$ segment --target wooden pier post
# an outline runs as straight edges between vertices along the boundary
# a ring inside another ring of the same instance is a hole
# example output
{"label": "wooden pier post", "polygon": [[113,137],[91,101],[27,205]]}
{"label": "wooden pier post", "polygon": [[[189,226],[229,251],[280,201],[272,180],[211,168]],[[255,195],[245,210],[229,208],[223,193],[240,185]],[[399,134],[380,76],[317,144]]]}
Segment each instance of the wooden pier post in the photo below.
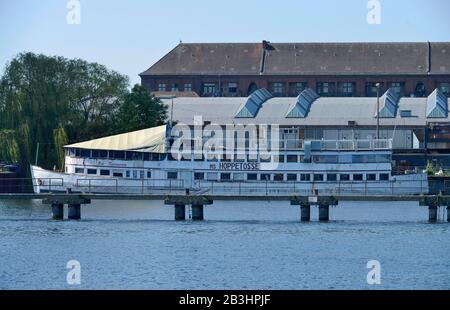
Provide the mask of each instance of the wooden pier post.
{"label": "wooden pier post", "polygon": [[433,223],[437,222],[438,207],[435,205],[430,205],[428,206],[429,210],[429,222]]}
{"label": "wooden pier post", "polygon": [[300,205],[301,213],[301,221],[304,222],[309,222],[310,220],[310,210],[311,206],[308,204],[302,204]]}
{"label": "wooden pier post", "polygon": [[193,204],[192,207],[192,220],[196,221],[200,221],[204,220],[204,206],[199,204]]}
{"label": "wooden pier post", "polygon": [[80,220],[81,218],[81,208],[80,204],[69,204],[68,207],[68,218],[72,220]]}
{"label": "wooden pier post", "polygon": [[64,205],[59,203],[55,203],[51,205],[52,211],[52,218],[55,220],[63,220],[64,218]]}
{"label": "wooden pier post", "polygon": [[324,222],[329,221],[329,205],[321,205],[323,204],[319,205],[319,221]]}
{"label": "wooden pier post", "polygon": [[450,205],[449,206],[448,205],[446,209],[447,211],[447,222],[449,222],[450,224]]}
{"label": "wooden pier post", "polygon": [[174,209],[175,207],[175,220],[178,221],[184,221],[186,218],[186,214],[185,216],[186,210],[186,208],[184,204],[175,204]]}

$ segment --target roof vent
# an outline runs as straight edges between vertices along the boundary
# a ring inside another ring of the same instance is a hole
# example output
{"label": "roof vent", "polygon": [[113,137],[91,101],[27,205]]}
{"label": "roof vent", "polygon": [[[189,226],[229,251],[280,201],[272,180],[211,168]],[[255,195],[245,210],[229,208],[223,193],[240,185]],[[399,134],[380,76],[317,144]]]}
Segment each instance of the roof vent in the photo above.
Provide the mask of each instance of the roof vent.
{"label": "roof vent", "polygon": [[[393,88],[389,88],[386,92],[380,99],[380,104],[379,117],[382,118],[395,118],[397,113],[398,105],[400,98],[396,91]],[[377,117],[377,113],[376,112],[375,117]]]}
{"label": "roof vent", "polygon": [[304,118],[308,115],[310,108],[314,101],[318,99],[320,97],[319,96],[315,91],[310,88],[306,88],[305,90],[300,93],[295,104],[291,105],[286,116],[286,118]]}
{"label": "roof vent", "polygon": [[438,89],[435,89],[433,93],[427,98],[427,118],[447,118],[448,114],[448,100],[446,96]]}
{"label": "roof vent", "polygon": [[263,104],[265,102],[273,96],[267,89],[263,88],[257,90],[250,95],[247,100],[239,109],[234,118],[254,118]]}

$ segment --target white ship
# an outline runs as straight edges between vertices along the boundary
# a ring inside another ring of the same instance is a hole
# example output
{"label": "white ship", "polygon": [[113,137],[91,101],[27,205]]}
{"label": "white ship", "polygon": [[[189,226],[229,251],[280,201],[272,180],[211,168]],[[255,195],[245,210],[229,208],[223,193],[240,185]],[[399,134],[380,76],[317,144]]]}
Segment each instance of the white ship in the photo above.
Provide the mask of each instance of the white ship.
{"label": "white ship", "polygon": [[297,139],[283,139],[279,141],[280,149],[263,158],[258,151],[251,156],[247,155],[245,159],[218,159],[213,157],[217,150],[209,149],[199,157],[191,151],[189,158],[180,158],[169,150],[173,143],[171,127],[167,125],[157,127],[103,138],[65,146],[65,171],[61,172],[45,170],[37,166],[31,167],[35,193],[52,192],[65,192],[69,189],[73,192],[93,193],[156,194],[160,195],[185,193],[224,196],[263,196],[318,195],[358,196],[371,195],[420,195],[428,192],[428,183],[426,174],[412,171],[399,175],[395,175],[392,163],[392,139],[351,140],[331,141],[330,140],[308,141]]}

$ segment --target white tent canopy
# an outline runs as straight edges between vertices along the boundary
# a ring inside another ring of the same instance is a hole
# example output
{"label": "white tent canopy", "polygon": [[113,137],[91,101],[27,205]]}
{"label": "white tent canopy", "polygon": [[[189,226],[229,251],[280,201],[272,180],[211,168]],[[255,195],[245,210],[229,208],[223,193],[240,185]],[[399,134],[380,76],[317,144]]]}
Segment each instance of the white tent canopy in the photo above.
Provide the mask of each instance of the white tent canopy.
{"label": "white tent canopy", "polygon": [[150,128],[132,132],[96,139],[84,142],[64,146],[67,148],[76,148],[83,149],[102,150],[125,151],[152,152],[150,153],[165,153],[166,129],[166,125]]}

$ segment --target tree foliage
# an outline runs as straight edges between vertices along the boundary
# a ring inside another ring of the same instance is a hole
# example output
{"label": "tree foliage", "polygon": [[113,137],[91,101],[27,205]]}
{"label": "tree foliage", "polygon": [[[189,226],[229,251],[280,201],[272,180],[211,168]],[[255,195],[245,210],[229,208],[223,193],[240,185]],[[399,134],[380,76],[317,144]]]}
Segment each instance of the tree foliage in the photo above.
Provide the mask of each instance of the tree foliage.
{"label": "tree foliage", "polygon": [[37,142],[41,145],[39,152],[39,165],[49,168],[56,164],[62,169],[64,155],[62,148],[64,144],[97,138],[120,132],[154,126],[163,122],[165,118],[165,108],[143,88],[136,85],[131,93],[128,89],[129,83],[127,77],[96,63],[90,63],[80,59],[68,59],[56,56],[52,57],[30,53],[23,53],[14,58],[7,64],[0,81],[0,160],[20,163],[25,166],[34,160]]}

